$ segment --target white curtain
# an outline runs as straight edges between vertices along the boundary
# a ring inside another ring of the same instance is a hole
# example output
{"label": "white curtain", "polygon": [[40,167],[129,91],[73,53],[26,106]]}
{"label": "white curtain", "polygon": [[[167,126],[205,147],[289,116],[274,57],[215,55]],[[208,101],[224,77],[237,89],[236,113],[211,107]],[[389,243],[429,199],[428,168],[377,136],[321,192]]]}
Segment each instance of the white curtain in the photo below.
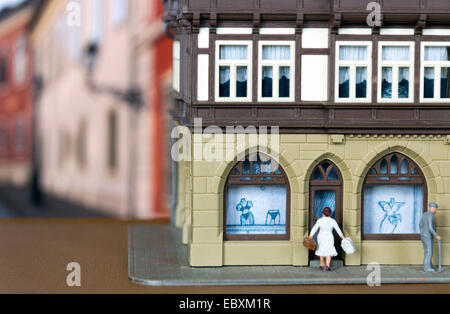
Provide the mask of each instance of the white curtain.
{"label": "white curtain", "polygon": [[348,67],[340,67],[339,70],[339,84],[342,84],[348,81],[349,81],[350,77],[350,68]]}
{"label": "white curtain", "polygon": [[384,46],[382,50],[382,60],[385,61],[409,61],[410,59],[410,47],[406,46]]}
{"label": "white curtain", "polygon": [[273,68],[271,67],[263,67],[262,72],[263,79],[264,78],[273,78]]}
{"label": "white curtain", "polygon": [[434,79],[435,75],[434,74],[435,68],[433,67],[425,67],[424,72],[424,74],[425,78],[430,80]]}
{"label": "white curtain", "polygon": [[449,59],[448,52],[448,48],[446,47],[425,47],[425,61],[448,61]]}
{"label": "white curtain", "polygon": [[290,46],[263,46],[262,56],[263,60],[290,60]]}
{"label": "white curtain", "polygon": [[392,83],[392,68],[390,67],[383,67],[382,70],[382,79],[387,81],[388,83]]}
{"label": "white curtain", "polygon": [[404,79],[408,81],[409,81],[410,78],[409,73],[409,67],[400,67],[399,70],[399,82],[403,80]]}
{"label": "white curtain", "polygon": [[223,60],[246,60],[247,58],[247,46],[232,46],[226,45],[228,46],[220,46],[220,59]]}
{"label": "white curtain", "polygon": [[229,81],[230,79],[230,67],[220,67],[219,75],[220,77],[220,84],[223,84]]}
{"label": "white curtain", "polygon": [[339,49],[339,57],[341,61],[351,61],[366,60],[367,58],[367,47],[361,46],[341,46]]}
{"label": "white curtain", "polygon": [[237,82],[243,82],[247,81],[247,67],[237,67],[236,72],[236,78]]}
{"label": "white curtain", "polygon": [[365,81],[367,81],[367,68],[365,67],[357,67],[356,70],[356,84],[359,84]]}
{"label": "white curtain", "polygon": [[[424,70],[424,74],[425,78],[431,80],[435,78],[435,68],[433,67],[426,67]],[[444,67],[446,68],[441,68],[441,78],[446,79],[448,76],[448,67]]]}
{"label": "white curtain", "polygon": [[290,79],[290,67],[280,67],[279,70],[279,76],[280,80],[284,75],[285,78]]}

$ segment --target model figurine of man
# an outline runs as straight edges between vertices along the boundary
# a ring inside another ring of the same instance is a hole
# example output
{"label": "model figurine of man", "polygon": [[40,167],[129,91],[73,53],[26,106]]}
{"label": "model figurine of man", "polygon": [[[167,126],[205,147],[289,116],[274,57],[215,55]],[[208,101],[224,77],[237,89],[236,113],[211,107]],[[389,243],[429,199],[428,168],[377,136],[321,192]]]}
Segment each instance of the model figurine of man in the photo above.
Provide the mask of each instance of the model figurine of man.
{"label": "model figurine of man", "polygon": [[442,238],[436,233],[434,223],[434,216],[438,210],[438,205],[435,203],[430,203],[428,212],[424,213],[420,223],[420,229],[421,237],[424,248],[424,268],[425,272],[436,272],[436,271],[432,264],[433,250],[433,240],[434,236],[439,242]]}

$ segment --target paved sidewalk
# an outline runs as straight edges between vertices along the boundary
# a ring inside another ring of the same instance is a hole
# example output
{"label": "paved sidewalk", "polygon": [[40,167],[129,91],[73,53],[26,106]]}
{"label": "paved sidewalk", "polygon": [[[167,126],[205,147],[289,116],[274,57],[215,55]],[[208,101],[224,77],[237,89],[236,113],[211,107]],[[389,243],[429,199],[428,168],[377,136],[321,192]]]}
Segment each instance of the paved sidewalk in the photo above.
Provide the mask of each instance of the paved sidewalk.
{"label": "paved sidewalk", "polygon": [[[346,267],[338,268],[331,272],[324,272],[316,268],[284,266],[234,267],[210,268],[189,268],[187,257],[188,253],[187,247],[181,244],[181,236],[179,231],[168,226],[130,225],[128,232],[128,257],[129,277],[131,281],[142,285],[159,286],[239,286],[262,285],[294,285],[367,284],[367,277],[371,272],[364,267]],[[450,273],[447,268],[441,273],[431,274],[423,272],[422,267],[418,266],[381,266],[381,284],[419,284],[450,283]]]}

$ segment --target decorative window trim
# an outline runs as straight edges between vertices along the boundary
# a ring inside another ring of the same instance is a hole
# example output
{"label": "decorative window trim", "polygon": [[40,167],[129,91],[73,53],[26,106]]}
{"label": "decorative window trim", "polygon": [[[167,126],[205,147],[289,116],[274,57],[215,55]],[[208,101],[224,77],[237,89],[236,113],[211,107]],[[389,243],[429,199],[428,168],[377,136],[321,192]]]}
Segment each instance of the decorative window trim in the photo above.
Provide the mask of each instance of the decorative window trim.
{"label": "decorative window trim", "polygon": [[[259,41],[258,58],[258,102],[295,102],[295,80],[296,76],[295,61],[297,56],[295,49],[295,41]],[[290,60],[262,60],[263,50],[263,46],[290,46]],[[279,66],[290,66],[290,90],[289,97],[279,97]],[[262,70],[264,66],[273,66],[273,86],[272,84],[273,92],[273,97],[262,97]]]}
{"label": "decorative window trim", "polygon": [[450,34],[450,29],[442,29],[424,28],[422,34],[425,36],[449,36]]}
{"label": "decorative window trim", "polygon": [[[216,40],[215,71],[215,102],[252,102],[253,78],[253,41],[240,41]],[[220,46],[247,46],[247,60],[220,60]],[[239,66],[247,66],[247,97],[236,97],[236,68]],[[220,66],[230,66],[230,97],[219,97],[220,85]]]}
{"label": "decorative window trim", "polygon": [[351,28],[339,28],[338,31],[338,35],[372,35],[372,28],[353,28],[349,27]]}
{"label": "decorative window trim", "polygon": [[[379,159],[371,166],[365,179],[362,191],[362,207],[361,218],[362,240],[388,240],[420,240],[420,234],[373,234],[365,233],[364,229],[365,203],[365,193],[364,193],[366,186],[370,185],[374,186],[379,185],[421,185],[423,193],[423,212],[426,212],[427,206],[427,183],[422,171],[418,165],[410,158],[400,153],[391,153]],[[394,155],[397,157],[397,169],[396,173],[391,173],[391,162]],[[408,164],[407,173],[402,172],[402,164],[405,159]],[[381,171],[383,161],[386,161],[386,168],[385,173]],[[403,180],[407,178],[410,180]]]}
{"label": "decorative window trim", "polygon": [[252,33],[252,28],[240,27],[220,27],[216,29],[216,34],[219,35],[251,35]]}
{"label": "decorative window trim", "polygon": [[[425,61],[425,48],[432,46],[448,46],[450,49],[450,42],[438,42],[435,41],[431,42],[421,42],[421,55],[420,83],[420,103],[446,103],[450,102],[450,98],[440,98],[441,83],[441,79],[436,79],[440,77],[440,67],[446,67],[450,68],[450,61]],[[424,93],[425,90],[424,85],[425,67],[433,67],[435,72],[434,83],[434,98],[424,98]]]}
{"label": "decorative window trim", "polygon": [[261,28],[259,29],[260,35],[295,35],[295,28]]}
{"label": "decorative window trim", "polygon": [[[223,229],[224,241],[290,241],[291,237],[291,219],[290,184],[286,173],[279,163],[269,156],[261,153],[256,153],[260,156],[264,156],[264,158],[270,158],[271,162],[278,165],[279,174],[273,173],[267,174],[263,172],[263,162],[260,164],[261,174],[254,174],[254,161],[251,161],[251,155],[246,155],[245,160],[237,163],[231,170],[226,181],[223,202],[224,206],[223,215]],[[255,186],[272,186],[285,185],[286,189],[286,234],[279,234],[263,235],[253,234],[247,235],[227,234],[226,230],[227,214],[227,200],[228,188],[230,185]],[[250,161],[250,174],[243,174],[243,165],[244,161]]]}
{"label": "decorative window trim", "polygon": [[[372,69],[373,55],[372,51],[373,43],[370,41],[336,41],[336,57],[335,80],[335,103],[372,103]],[[363,61],[345,60],[341,61],[339,52],[341,46],[363,46],[367,47],[367,60]],[[350,98],[339,98],[339,67],[346,66],[350,67]],[[367,67],[367,77],[366,98],[356,98],[356,90],[355,86],[356,80],[356,67],[363,67],[363,66]]]}
{"label": "decorative window trim", "polygon": [[[414,103],[414,97],[415,81],[414,77],[415,69],[415,43],[407,41],[379,41],[378,62],[378,103]],[[382,58],[383,46],[408,46],[410,50],[410,61],[383,61]],[[409,98],[398,98],[398,91],[393,87],[398,85],[398,73],[399,67],[409,67]],[[387,66],[388,67],[392,67],[392,92],[393,90],[392,98],[382,98],[382,68]]]}
{"label": "decorative window trim", "polygon": [[414,35],[414,28],[381,28],[380,31],[380,35],[388,35],[386,36],[395,35],[401,35],[410,36]]}

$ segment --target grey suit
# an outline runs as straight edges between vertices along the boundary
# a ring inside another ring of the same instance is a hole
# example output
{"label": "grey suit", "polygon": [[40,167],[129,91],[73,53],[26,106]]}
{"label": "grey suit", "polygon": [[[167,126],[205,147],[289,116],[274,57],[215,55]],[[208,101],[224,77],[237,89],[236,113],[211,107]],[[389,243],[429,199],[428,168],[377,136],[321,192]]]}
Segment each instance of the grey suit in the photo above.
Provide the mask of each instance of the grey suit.
{"label": "grey suit", "polygon": [[420,223],[420,228],[421,238],[423,243],[424,249],[424,267],[425,271],[431,271],[434,269],[432,264],[433,250],[433,238],[439,235],[435,232],[434,221],[434,215],[431,211],[427,211],[429,212],[424,213]]}

